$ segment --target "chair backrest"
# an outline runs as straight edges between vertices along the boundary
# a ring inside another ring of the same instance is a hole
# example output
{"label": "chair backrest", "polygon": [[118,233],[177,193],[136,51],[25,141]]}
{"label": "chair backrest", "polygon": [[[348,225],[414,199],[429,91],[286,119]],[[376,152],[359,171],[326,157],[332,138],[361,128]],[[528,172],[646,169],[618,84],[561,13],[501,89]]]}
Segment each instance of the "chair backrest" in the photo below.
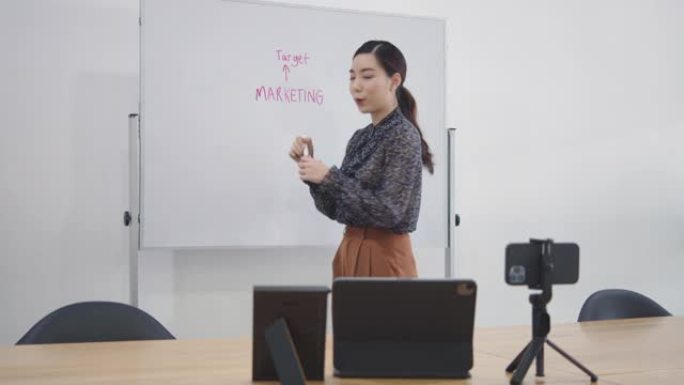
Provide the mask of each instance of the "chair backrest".
{"label": "chair backrest", "polygon": [[665,316],[672,316],[669,312],[653,300],[639,293],[633,291],[620,289],[607,289],[598,291],[589,296],[581,308],[578,318],[578,322],[587,321],[604,320],[630,318]]}
{"label": "chair backrest", "polygon": [[33,344],[114,341],[175,339],[168,330],[149,314],[135,307],[121,303],[97,301],[93,302],[81,302],[65,306],[50,313],[33,326],[16,344],[18,345]]}

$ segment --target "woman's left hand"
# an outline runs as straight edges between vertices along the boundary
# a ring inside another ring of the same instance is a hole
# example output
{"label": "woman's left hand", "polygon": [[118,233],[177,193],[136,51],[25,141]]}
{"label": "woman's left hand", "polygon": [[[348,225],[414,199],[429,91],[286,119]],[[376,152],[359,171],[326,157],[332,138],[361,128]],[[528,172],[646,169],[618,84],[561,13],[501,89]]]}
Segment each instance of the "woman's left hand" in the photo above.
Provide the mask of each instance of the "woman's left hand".
{"label": "woman's left hand", "polygon": [[316,184],[320,184],[321,182],[329,172],[329,167],[319,160],[312,158],[309,156],[304,156],[300,158],[298,163],[300,178],[302,181],[309,182]]}

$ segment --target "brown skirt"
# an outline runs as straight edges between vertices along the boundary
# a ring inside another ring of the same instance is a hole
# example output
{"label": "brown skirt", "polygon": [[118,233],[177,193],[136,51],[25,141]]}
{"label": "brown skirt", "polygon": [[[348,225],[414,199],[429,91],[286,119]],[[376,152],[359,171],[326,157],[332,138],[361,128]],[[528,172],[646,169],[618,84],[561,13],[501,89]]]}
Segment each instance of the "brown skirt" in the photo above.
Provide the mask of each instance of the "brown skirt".
{"label": "brown skirt", "polygon": [[333,278],[346,276],[367,277],[417,277],[417,272],[409,234],[397,234],[388,230],[373,228],[362,228],[347,226],[344,232],[344,236],[333,260]]}

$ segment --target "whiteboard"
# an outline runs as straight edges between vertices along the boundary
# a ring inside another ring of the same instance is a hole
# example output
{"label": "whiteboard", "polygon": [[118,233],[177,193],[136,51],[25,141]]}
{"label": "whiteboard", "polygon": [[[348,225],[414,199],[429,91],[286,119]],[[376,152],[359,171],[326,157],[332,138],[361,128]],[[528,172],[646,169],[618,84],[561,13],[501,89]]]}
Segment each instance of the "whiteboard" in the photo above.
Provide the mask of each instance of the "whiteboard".
{"label": "whiteboard", "polygon": [[287,155],[292,139],[302,133],[313,137],[316,156],[329,165],[340,165],[347,141],[356,130],[370,124],[370,116],[359,113],[348,91],[348,73],[353,53],[364,41],[375,39],[391,41],[401,49],[408,62],[406,85],[418,102],[418,121],[435,156],[435,176],[424,171],[422,202],[418,229],[412,236],[414,247],[445,247],[447,232],[447,166],[445,116],[445,21],[438,19],[374,14],[267,3],[212,0],[142,0],[141,5],[141,246],[145,248],[164,247],[290,246],[328,246],[338,244],[344,227],[316,211],[307,186],[299,180],[296,165]]}

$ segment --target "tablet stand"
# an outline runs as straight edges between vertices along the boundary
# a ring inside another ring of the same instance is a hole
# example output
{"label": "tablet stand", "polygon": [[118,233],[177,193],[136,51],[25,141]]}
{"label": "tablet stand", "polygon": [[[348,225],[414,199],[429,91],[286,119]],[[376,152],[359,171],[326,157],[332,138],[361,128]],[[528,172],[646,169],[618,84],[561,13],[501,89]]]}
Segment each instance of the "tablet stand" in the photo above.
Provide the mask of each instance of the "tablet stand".
{"label": "tablet stand", "polygon": [[285,320],[281,317],[276,320],[273,324],[266,328],[265,332],[265,336],[278,377],[282,385],[306,385],[305,376],[300,361]]}

